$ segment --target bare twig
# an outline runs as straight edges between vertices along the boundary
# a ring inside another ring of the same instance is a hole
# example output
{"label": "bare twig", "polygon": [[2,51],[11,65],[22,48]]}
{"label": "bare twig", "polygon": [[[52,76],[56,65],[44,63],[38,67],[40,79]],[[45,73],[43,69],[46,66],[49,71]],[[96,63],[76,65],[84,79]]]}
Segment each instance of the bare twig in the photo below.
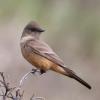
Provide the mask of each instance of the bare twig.
{"label": "bare twig", "polygon": [[40,72],[40,71],[36,69],[32,69],[32,70],[25,74],[21,79],[19,85],[19,87],[20,89],[23,84],[24,80],[28,79],[26,78],[31,74],[35,74],[37,72],[41,73]]}
{"label": "bare twig", "polygon": [[[23,98],[24,91],[20,92],[21,91],[21,87],[24,81],[28,76],[28,75],[32,73],[33,74],[35,74],[35,72],[39,72],[39,71],[35,69],[31,69],[33,70],[27,73],[22,77],[18,88],[15,87],[11,88],[9,82],[6,81],[5,77],[3,72],[0,72],[1,79],[0,80],[0,97],[2,97],[2,100],[9,100],[7,99],[16,100],[22,100]],[[46,100],[42,97],[35,97],[34,95],[28,100]]]}
{"label": "bare twig", "polygon": [[[19,90],[15,91],[15,87],[13,88],[10,87],[8,82],[6,80],[3,72],[0,72],[1,79],[0,82],[0,88],[1,92],[0,97],[1,95],[3,100],[7,100],[7,98],[10,98],[12,100],[22,100],[23,93],[22,95]],[[15,92],[15,95],[12,93]],[[2,89],[2,87],[3,87],[3,88]]]}
{"label": "bare twig", "polygon": [[35,97],[34,94],[33,95],[30,99],[31,100],[45,100],[45,98],[41,97]]}

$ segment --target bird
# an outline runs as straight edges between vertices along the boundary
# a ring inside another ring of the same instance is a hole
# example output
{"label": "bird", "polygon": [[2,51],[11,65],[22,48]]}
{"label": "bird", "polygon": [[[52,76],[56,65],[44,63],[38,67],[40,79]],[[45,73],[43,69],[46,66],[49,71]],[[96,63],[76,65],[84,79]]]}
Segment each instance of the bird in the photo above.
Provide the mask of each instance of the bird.
{"label": "bird", "polygon": [[22,33],[22,35],[20,41],[20,45],[22,54],[25,59],[39,70],[41,74],[45,73],[49,70],[51,70],[63,75],[68,76],[70,78],[74,79],[89,89],[91,89],[91,86],[81,78],[77,75],[76,74],[74,71],[66,67],[66,66],[63,61],[63,60],[60,59],[60,58],[47,43],[42,40],[41,40],[40,36],[45,30],[41,28],[41,26],[35,21],[30,21],[25,27]]}

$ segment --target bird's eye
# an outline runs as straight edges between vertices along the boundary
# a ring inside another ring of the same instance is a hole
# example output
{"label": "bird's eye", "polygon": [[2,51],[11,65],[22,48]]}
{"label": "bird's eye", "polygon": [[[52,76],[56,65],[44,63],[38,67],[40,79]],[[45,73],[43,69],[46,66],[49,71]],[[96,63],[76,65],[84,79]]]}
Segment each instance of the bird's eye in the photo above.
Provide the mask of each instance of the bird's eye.
{"label": "bird's eye", "polygon": [[42,29],[43,28],[37,27],[27,26],[24,28],[28,31],[33,32],[39,32],[40,33],[46,31]]}
{"label": "bird's eye", "polygon": [[33,32],[38,31],[34,28],[29,28],[29,30]]}

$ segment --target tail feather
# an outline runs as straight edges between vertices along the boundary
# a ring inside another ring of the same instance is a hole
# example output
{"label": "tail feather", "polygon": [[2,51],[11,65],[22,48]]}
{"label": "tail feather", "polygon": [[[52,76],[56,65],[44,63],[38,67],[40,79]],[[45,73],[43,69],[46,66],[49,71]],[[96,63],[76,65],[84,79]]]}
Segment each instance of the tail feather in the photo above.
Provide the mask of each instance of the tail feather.
{"label": "tail feather", "polygon": [[82,79],[76,75],[74,74],[72,74],[71,78],[75,79],[76,80],[85,86],[89,89],[91,89],[91,86],[86,82]]}
{"label": "tail feather", "polygon": [[85,86],[89,89],[91,89],[91,86],[89,84],[79,77],[71,70],[65,67],[64,68],[65,72],[66,70],[66,74],[65,75],[70,77],[71,78],[75,79],[76,80],[81,83],[81,84]]}

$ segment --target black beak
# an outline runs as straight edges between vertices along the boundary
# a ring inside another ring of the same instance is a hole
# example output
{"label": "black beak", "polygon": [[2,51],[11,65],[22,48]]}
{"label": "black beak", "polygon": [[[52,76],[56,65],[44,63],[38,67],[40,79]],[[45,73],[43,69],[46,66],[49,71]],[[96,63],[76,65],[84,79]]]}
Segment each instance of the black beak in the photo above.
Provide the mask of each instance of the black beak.
{"label": "black beak", "polygon": [[39,33],[40,32],[43,32],[46,31],[40,28],[38,28]]}

